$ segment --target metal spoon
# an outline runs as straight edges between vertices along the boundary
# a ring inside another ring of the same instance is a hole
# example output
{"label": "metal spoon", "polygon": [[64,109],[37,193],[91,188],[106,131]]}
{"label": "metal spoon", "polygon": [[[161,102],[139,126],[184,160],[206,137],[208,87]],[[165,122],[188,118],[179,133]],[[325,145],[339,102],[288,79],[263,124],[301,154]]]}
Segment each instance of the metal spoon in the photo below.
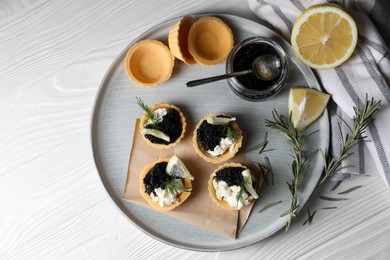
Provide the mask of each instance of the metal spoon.
{"label": "metal spoon", "polygon": [[258,57],[253,61],[252,65],[252,69],[243,71],[229,73],[222,75],[201,79],[190,81],[186,84],[187,87],[191,87],[216,81],[228,78],[233,77],[241,76],[246,74],[253,73],[257,77],[262,80],[269,81],[274,79],[280,74],[281,70],[281,65],[280,60],[276,55],[265,54]]}

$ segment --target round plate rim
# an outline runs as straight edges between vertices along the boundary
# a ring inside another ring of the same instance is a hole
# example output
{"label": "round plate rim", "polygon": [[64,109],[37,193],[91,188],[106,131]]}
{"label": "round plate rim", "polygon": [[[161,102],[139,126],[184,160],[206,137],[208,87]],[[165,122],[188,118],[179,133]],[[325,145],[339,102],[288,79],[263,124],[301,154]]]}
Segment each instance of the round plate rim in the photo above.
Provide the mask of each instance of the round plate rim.
{"label": "round plate rim", "polygon": [[[114,68],[118,63],[121,58],[133,44],[141,40],[146,33],[166,24],[179,20],[182,16],[177,17],[166,20],[159,24],[152,26],[129,43],[115,58],[110,65],[102,79],[95,96],[90,117],[89,129],[90,147],[96,171],[103,189],[111,202],[120,213],[123,216],[131,223],[144,233],[153,238],[168,245],[183,249],[196,251],[209,252],[228,251],[243,248],[256,243],[278,232],[282,227],[268,235],[268,236],[253,240],[246,244],[222,248],[198,247],[185,246],[184,244],[177,244],[166,240],[147,231],[138,223],[132,219],[125,213],[117,199],[112,193],[111,189],[106,182],[100,169],[102,168],[99,164],[97,156],[97,149],[95,141],[96,136],[95,132],[95,128],[97,117],[97,108],[102,97],[102,94],[105,87],[105,83],[109,78]],[[196,17],[207,16],[215,16],[229,19],[242,20],[248,23],[259,26],[275,35],[282,41],[290,45],[286,40],[273,30],[262,24],[240,16],[230,14],[216,13],[201,13],[197,14],[191,14]],[[327,154],[329,149],[330,127],[328,111],[325,108],[324,115],[326,119],[326,126],[323,130],[327,136],[326,144],[324,153]],[[308,68],[308,72],[313,78],[316,83],[319,90],[322,89],[320,84],[312,70],[302,63],[298,66]],[[300,210],[310,197],[309,195],[303,202],[300,208]],[[319,173],[317,182],[321,176]],[[313,193],[314,187],[311,193]]]}

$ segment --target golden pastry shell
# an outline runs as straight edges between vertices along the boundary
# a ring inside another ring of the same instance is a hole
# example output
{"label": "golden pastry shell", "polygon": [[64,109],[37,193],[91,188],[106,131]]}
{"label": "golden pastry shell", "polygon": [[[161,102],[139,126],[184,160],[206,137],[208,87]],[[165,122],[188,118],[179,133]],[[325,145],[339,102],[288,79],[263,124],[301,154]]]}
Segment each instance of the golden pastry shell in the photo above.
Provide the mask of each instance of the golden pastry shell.
{"label": "golden pastry shell", "polygon": [[234,41],[232,32],[228,25],[218,18],[207,16],[199,19],[191,26],[188,37],[188,48],[190,53],[198,63],[208,66],[219,64],[225,61],[233,47]]}
{"label": "golden pastry shell", "polygon": [[163,83],[171,77],[174,65],[174,57],[168,47],[160,41],[147,39],[134,44],[127,52],[125,59],[125,69],[129,78],[136,83],[144,87],[152,87]]}
{"label": "golden pastry shell", "polygon": [[168,36],[168,44],[170,49],[172,53],[177,59],[181,60],[187,64],[191,65],[196,63],[196,61],[189,51],[188,46],[188,36],[191,26],[196,22],[196,18],[192,16],[183,16],[171,29]]}

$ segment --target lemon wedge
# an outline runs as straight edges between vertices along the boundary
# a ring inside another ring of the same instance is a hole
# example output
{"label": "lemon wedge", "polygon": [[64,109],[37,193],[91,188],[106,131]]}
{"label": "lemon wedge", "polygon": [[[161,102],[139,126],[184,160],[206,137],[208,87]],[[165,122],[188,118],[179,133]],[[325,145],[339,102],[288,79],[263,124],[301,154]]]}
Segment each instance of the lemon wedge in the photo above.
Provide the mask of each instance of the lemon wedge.
{"label": "lemon wedge", "polygon": [[337,67],[347,60],[351,56],[355,49],[358,37],[358,32],[356,24],[353,18],[345,11],[339,7],[334,5],[318,5],[309,8],[302,12],[295,22],[292,30],[291,39],[291,44],[294,51],[298,58],[303,61],[306,65],[316,69],[324,69]]}
{"label": "lemon wedge", "polygon": [[217,117],[207,117],[207,123],[214,125],[219,125],[226,124],[232,121],[236,121],[236,118],[232,117],[221,117],[215,116]]}
{"label": "lemon wedge", "polygon": [[194,178],[186,167],[182,161],[177,155],[173,155],[168,162],[166,169],[166,173],[171,176],[176,177],[184,178],[188,179],[193,180]]}
{"label": "lemon wedge", "polygon": [[166,134],[161,131],[154,129],[143,128],[142,131],[143,134],[148,134],[163,140],[167,142],[170,142],[170,137]]}
{"label": "lemon wedge", "polygon": [[244,182],[244,186],[247,191],[252,195],[254,199],[257,199],[258,197],[258,195],[252,185],[252,177],[251,173],[249,169],[245,169],[241,174],[243,175]]}
{"label": "lemon wedge", "polygon": [[291,88],[290,90],[288,103],[289,113],[291,113],[291,119],[294,126],[298,131],[303,131],[308,126],[321,116],[325,109],[329,100],[330,95],[313,89],[305,88]]}

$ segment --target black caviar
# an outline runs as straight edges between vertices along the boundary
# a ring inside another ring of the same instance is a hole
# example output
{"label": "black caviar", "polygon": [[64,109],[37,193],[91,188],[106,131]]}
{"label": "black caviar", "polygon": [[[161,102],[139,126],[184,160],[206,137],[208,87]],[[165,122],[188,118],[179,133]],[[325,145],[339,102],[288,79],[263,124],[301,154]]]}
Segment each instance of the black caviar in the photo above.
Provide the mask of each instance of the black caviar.
{"label": "black caviar", "polygon": [[167,162],[159,162],[154,165],[152,169],[149,170],[149,171],[146,175],[143,181],[146,190],[145,191],[146,193],[151,194],[154,190],[158,188],[165,189],[165,183],[170,182],[172,181],[173,177],[169,175],[165,172],[167,166]]}
{"label": "black caviar", "polygon": [[[266,54],[273,55],[280,58],[277,52],[271,45],[264,43],[251,43],[246,45],[239,49],[233,60],[233,70],[234,72],[247,70],[252,69],[252,64],[255,59],[261,55]],[[273,86],[280,79],[280,75],[274,79],[269,81],[265,81],[258,78],[252,73],[251,73],[237,77],[237,79],[244,87],[255,90],[267,89]]]}
{"label": "black caviar", "polygon": [[227,183],[229,187],[232,186],[240,186],[242,185],[244,180],[242,174],[241,174],[244,169],[245,171],[245,168],[241,167],[227,167],[222,169],[216,173],[216,180],[219,181],[223,181]]}
{"label": "black caviar", "polygon": [[209,150],[213,151],[216,146],[219,145],[221,139],[227,137],[227,134],[228,130],[226,125],[217,125],[209,124],[205,119],[201,124],[199,128],[197,130],[197,137],[198,141],[205,150]]}
{"label": "black caviar", "polygon": [[181,136],[182,130],[182,124],[181,117],[179,113],[176,109],[170,109],[166,112],[168,113],[164,116],[163,115],[162,121],[158,123],[155,128],[153,125],[148,125],[144,127],[147,128],[154,128],[166,134],[170,137],[170,142],[161,139],[149,134],[145,134],[146,138],[153,143],[159,144],[163,144],[167,145],[168,144],[173,143]]}

